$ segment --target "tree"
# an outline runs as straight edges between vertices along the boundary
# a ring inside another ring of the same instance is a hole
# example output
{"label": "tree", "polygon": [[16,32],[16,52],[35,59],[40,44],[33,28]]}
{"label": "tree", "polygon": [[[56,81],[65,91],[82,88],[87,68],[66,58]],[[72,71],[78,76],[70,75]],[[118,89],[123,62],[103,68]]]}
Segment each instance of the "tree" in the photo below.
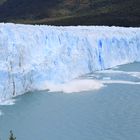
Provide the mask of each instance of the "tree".
{"label": "tree", "polygon": [[76,8],[79,8],[80,6],[80,0],[76,0]]}
{"label": "tree", "polygon": [[16,138],[13,134],[12,129],[10,132],[9,140],[16,140]]}
{"label": "tree", "polygon": [[94,8],[94,1],[93,0],[89,0],[90,6],[90,8]]}

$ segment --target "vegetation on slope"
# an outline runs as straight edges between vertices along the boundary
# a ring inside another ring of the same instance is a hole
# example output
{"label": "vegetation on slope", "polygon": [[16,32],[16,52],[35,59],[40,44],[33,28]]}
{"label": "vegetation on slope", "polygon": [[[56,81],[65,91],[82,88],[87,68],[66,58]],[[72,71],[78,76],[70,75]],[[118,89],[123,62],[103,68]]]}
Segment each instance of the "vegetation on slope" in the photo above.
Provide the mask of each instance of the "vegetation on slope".
{"label": "vegetation on slope", "polygon": [[62,25],[105,25],[130,26],[140,26],[140,7],[139,9],[140,1],[138,0],[86,0],[0,0],[0,21],[3,22],[8,22],[37,24],[41,24]]}
{"label": "vegetation on slope", "polygon": [[9,140],[16,140],[16,138],[11,130],[10,133]]}

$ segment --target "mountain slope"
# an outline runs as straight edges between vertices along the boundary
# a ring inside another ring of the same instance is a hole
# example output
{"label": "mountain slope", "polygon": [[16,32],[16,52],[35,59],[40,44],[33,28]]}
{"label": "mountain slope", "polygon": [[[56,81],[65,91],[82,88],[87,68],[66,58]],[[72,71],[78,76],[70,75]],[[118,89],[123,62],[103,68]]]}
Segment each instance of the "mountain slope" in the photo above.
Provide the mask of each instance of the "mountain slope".
{"label": "mountain slope", "polygon": [[138,0],[86,0],[0,0],[0,21],[21,23],[42,24],[64,25],[107,25],[128,26],[140,26],[140,7],[139,9],[140,1]]}

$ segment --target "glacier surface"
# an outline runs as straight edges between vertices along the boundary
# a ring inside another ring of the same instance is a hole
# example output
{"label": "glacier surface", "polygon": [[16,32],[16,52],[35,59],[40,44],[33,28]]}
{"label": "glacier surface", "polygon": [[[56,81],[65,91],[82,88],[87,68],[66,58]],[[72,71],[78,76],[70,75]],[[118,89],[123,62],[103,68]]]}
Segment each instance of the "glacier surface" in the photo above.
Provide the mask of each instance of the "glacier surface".
{"label": "glacier surface", "polygon": [[84,74],[94,72],[92,71],[106,69],[118,65],[129,63],[136,61],[140,61],[140,28],[130,28],[116,27],[82,26],[73,27],[71,26],[67,27],[43,26],[24,25],[8,24],[0,23],[0,100],[2,100],[34,90],[41,89],[42,86],[46,81],[54,83],[63,83],[71,80]]}

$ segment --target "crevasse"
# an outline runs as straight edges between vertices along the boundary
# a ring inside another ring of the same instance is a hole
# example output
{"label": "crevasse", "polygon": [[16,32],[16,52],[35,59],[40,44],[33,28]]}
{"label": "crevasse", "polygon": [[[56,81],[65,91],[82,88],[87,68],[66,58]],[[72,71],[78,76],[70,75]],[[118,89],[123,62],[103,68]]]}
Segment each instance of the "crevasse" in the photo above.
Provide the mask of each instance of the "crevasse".
{"label": "crevasse", "polygon": [[61,83],[66,82],[86,73],[90,73],[96,70],[101,70],[109,68],[114,66],[132,62],[136,61],[140,61],[140,28],[107,27],[92,26],[62,27],[46,26],[42,26],[7,24],[1,23],[0,26],[0,100],[2,100],[31,91],[38,89],[45,81],[49,81],[55,83]]}

